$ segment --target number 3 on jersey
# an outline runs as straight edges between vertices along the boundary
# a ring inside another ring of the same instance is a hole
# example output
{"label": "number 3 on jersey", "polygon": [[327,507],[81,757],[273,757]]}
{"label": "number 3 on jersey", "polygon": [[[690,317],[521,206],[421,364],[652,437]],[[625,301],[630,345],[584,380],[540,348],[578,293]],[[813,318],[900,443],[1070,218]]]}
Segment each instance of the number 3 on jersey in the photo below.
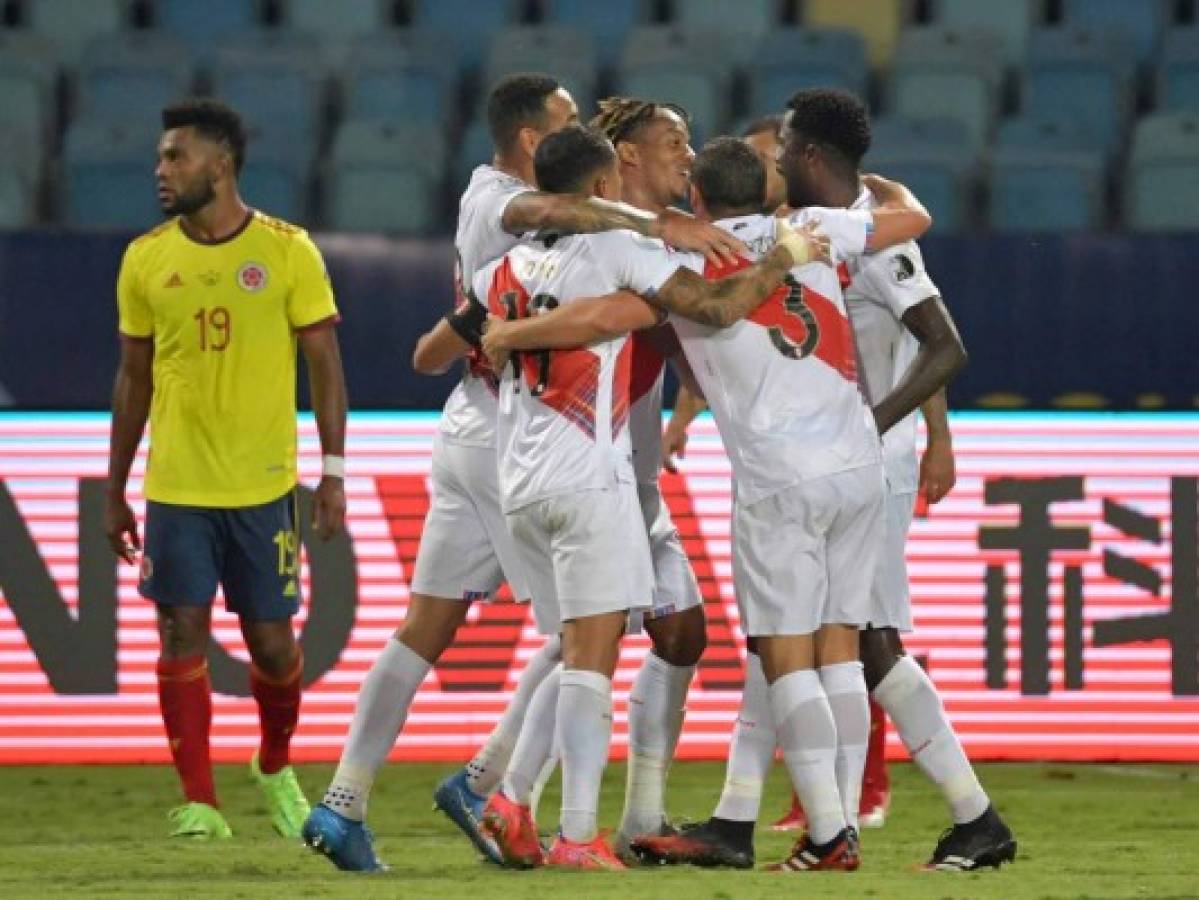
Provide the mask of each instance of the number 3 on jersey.
{"label": "number 3 on jersey", "polygon": [[821,339],[821,329],[819,321],[807,302],[805,295],[806,289],[788,273],[781,285],[749,316],[750,320],[765,327],[773,345],[782,355],[795,360],[802,360],[816,351]]}

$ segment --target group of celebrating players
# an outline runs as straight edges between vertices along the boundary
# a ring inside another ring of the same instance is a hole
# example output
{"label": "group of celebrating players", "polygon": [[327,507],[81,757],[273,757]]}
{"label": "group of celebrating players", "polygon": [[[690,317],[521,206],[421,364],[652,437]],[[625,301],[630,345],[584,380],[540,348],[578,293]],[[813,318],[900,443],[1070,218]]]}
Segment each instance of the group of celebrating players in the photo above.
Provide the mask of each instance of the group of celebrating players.
{"label": "group of celebrating players", "polygon": [[[218,838],[232,833],[217,805],[207,747],[212,704],[204,654],[216,584],[243,623],[264,738],[252,764],[278,832],[302,839],[345,871],[383,869],[365,821],[370,790],[397,738],[419,685],[465,619],[472,601],[490,598],[504,582],[531,608],[545,643],[528,661],[507,710],[477,756],[438,786],[433,799],[487,859],[502,866],[617,870],[644,862],[751,867],[763,782],[780,747],[806,830],[777,871],[854,870],[860,865],[859,815],[873,700],[890,716],[913,759],[943,793],[954,821],[931,853],[930,867],[964,871],[1014,860],[1016,843],[975,776],[928,676],[904,651],[900,633],[912,629],[904,548],[918,490],[934,503],[953,486],[953,462],[943,388],[965,362],[965,349],[914,244],[932,221],[906,187],[858,170],[871,141],[868,115],[856,97],[832,90],[800,90],[782,115],[692,151],[686,111],[668,103],[616,96],[583,126],[571,95],[550,75],[505,77],[487,97],[494,161],[476,168],[461,200],[456,238],[459,305],[416,344],[415,368],[437,374],[465,357],[467,366],[442,415],[432,460],[433,499],[422,534],[406,619],[366,676],[339,765],[321,803],[309,809],[287,759],[298,714],[303,661],[289,624],[298,604],[295,526],[295,337],[308,362],[324,462],[313,513],[320,535],[342,528],[346,398],[334,328],[337,312],[319,253],[303,231],[245,207],[235,189],[246,138],[235,113],[209,100],[166,109],[157,172],[162,208],[176,217],[129,245],[118,286],[123,355],[116,383],[107,528],[114,550],[132,562],[140,542],[124,489],[148,414],[153,428],[140,591],[156,603],[163,648],[158,671],[164,721],[188,802],[172,812],[175,834]],[[687,423],[710,407],[733,469],[732,553],[735,590],[748,647],[745,685],[720,801],[709,820],[676,828],[665,815],[665,780],[683,724],[688,689],[706,643],[702,596],[659,487],[660,468],[685,447]],[[642,628],[652,644],[630,692],[628,777],[623,818],[611,844],[597,829],[598,798],[611,740],[611,683],[623,633]],[[545,848],[534,818],[541,787],[560,761],[563,794],[557,837]],[[671,424],[662,433],[662,376],[669,361],[682,383]],[[917,466],[915,409],[926,418],[930,442]]]}

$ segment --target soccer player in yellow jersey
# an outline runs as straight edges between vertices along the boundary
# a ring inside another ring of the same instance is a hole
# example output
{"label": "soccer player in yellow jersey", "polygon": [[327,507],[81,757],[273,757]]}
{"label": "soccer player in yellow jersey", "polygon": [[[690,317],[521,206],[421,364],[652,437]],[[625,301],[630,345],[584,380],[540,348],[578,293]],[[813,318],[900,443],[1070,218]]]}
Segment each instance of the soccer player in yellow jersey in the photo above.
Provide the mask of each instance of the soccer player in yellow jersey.
{"label": "soccer player in yellow jersey", "polygon": [[132,242],[125,252],[117,285],[121,355],[114,391],[105,532],[114,551],[132,565],[140,544],[137,522],[125,496],[127,479],[148,417],[152,446],[144,486],[147,508],[139,592],[156,603],[161,650],[156,674],[164,723],[187,802],[171,812],[174,836],[229,838],[232,831],[217,807],[209,751],[211,691],[205,656],[214,594],[220,583],[229,609],[237,614],[251,658],[251,686],[258,708],[263,737],[250,767],[266,798],[273,825],[282,836],[296,837],[309,808],[289,764],[289,743],[298,718],[303,659],[290,622],[299,605],[298,532],[296,518],[296,343],[305,353],[324,462],[315,500],[314,529],[325,540],[343,527],[346,394],[335,328],[338,314],[321,255],[304,230],[252,210],[240,198],[236,181],[245,155],[246,133],[236,112],[214,101],[200,100],[165,108],[155,173],[160,203],[170,220]]}

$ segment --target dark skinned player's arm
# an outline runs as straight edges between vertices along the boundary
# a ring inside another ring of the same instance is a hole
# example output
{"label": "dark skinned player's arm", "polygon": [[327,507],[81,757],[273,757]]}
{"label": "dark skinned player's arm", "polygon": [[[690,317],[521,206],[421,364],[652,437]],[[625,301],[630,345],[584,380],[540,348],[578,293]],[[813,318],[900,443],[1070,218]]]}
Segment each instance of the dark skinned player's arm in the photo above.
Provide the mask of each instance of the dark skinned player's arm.
{"label": "dark skinned player's arm", "polygon": [[153,370],[154,347],[152,338],[133,338],[122,335],[119,365],[112,393],[112,414],[105,522],[106,533],[111,549],[129,563],[134,563],[133,551],[140,548],[136,521],[125,497],[128,478],[148,419],[153,391]]}
{"label": "dark skinned player's arm", "polygon": [[[336,330],[330,322],[319,327],[303,329],[298,332],[299,346],[304,355],[309,377],[311,400],[323,456],[344,457],[348,399]],[[314,530],[323,541],[343,530],[345,513],[344,476],[323,474],[315,494],[313,520]]]}
{"label": "dark skinned player's arm", "polygon": [[644,236],[658,238],[677,248],[701,253],[712,263],[730,262],[748,250],[742,242],[713,224],[703,222],[684,212],[668,208],[660,214],[654,214],[623,203],[616,203],[584,195],[552,194],[531,190],[513,197],[505,207],[501,221],[503,229],[512,234],[521,234],[532,231],[577,234],[626,229]]}
{"label": "dark skinned player's arm", "polygon": [[920,343],[919,351],[897,385],[874,408],[874,416],[880,434],[883,434],[948,384],[967,362],[966,351],[953,321],[939,296],[932,296],[909,308],[902,316],[902,322]]}
{"label": "dark skinned player's arm", "polygon": [[947,412],[947,391],[943,386],[920,406],[926,428],[926,446],[919,465],[919,490],[929,503],[938,503],[956,484],[956,468],[953,453],[952,435],[949,428]]}

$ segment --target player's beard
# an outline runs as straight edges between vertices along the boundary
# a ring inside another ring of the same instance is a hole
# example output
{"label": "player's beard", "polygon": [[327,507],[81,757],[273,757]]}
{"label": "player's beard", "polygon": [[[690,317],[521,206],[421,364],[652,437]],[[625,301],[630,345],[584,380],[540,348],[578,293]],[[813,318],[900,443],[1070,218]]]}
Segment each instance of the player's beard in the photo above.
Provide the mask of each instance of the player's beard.
{"label": "player's beard", "polygon": [[176,193],[173,200],[162,203],[162,209],[165,215],[192,215],[214,200],[216,195],[212,180],[204,177],[200,182],[187,191],[181,191]]}
{"label": "player's beard", "polygon": [[796,171],[784,174],[786,186],[786,203],[793,209],[801,209],[809,206],[820,205],[816,192],[802,173]]}

